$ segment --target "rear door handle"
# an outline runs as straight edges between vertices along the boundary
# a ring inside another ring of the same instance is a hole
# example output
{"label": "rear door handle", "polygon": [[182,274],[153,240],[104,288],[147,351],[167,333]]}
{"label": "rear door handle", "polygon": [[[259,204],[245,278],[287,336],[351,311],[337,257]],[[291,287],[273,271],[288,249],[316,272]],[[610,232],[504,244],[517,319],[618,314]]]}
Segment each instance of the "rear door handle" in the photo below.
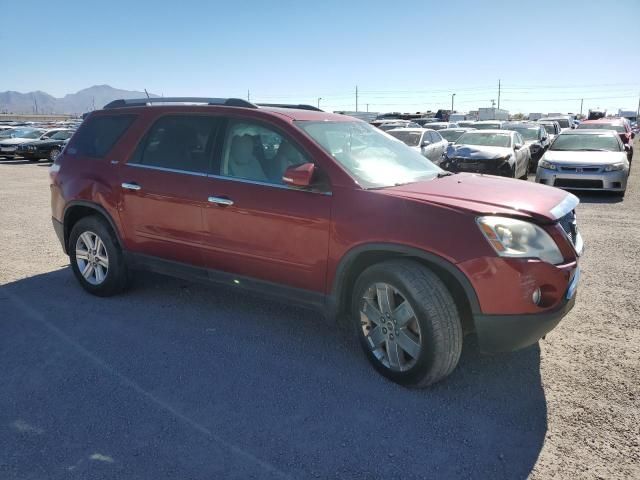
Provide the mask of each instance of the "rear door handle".
{"label": "rear door handle", "polygon": [[208,198],[208,202],[218,205],[223,206],[230,206],[234,204],[234,203],[231,199],[222,197],[209,196]]}
{"label": "rear door handle", "polygon": [[142,187],[136,183],[134,182],[125,182],[121,184],[122,189],[137,191],[141,190]]}

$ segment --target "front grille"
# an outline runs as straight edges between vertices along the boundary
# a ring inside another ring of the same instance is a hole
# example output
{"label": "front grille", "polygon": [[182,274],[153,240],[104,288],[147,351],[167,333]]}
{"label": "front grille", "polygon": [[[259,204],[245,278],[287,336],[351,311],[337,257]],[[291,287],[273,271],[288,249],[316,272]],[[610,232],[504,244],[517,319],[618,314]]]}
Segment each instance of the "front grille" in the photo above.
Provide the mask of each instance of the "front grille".
{"label": "front grille", "polygon": [[596,173],[600,172],[601,168],[602,167],[568,167],[562,166],[564,167],[560,167],[560,171],[564,172],[577,173]]}
{"label": "front grille", "polygon": [[575,211],[573,210],[562,217],[557,221],[561,226],[565,232],[571,243],[575,245],[577,236],[577,227]]}
{"label": "front grille", "polygon": [[603,188],[603,180],[573,179],[556,179],[553,185],[557,187],[574,188],[592,188],[596,189],[599,188]]}

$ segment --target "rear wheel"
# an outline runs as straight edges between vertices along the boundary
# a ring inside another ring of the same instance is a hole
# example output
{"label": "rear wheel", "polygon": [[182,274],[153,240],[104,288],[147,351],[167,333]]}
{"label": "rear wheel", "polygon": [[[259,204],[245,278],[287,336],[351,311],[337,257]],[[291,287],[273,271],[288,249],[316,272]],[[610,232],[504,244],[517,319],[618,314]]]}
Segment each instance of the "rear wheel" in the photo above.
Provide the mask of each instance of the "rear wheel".
{"label": "rear wheel", "polygon": [[73,272],[83,288],[94,295],[101,296],[112,296],[123,290],[128,285],[128,277],[123,255],[116,238],[110,226],[103,218],[96,216],[88,216],[79,220],[73,227],[70,235],[68,247]]}
{"label": "rear wheel", "polygon": [[411,387],[426,387],[448,376],[457,365],[462,350],[462,328],[455,302],[443,282],[430,270],[418,263],[408,260],[395,260],[374,265],[365,270],[357,280],[352,301],[352,313],[358,338],[366,356],[377,371],[394,382]]}

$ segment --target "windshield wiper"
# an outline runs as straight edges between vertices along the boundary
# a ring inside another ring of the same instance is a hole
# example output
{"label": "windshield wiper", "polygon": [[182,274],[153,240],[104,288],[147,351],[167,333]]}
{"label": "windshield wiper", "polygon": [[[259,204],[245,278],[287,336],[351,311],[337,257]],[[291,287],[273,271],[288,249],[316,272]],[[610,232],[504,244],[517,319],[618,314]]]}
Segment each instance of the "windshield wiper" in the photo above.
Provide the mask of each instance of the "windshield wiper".
{"label": "windshield wiper", "polygon": [[442,172],[439,172],[436,177],[439,178],[441,178],[455,174],[453,172],[445,171]]}

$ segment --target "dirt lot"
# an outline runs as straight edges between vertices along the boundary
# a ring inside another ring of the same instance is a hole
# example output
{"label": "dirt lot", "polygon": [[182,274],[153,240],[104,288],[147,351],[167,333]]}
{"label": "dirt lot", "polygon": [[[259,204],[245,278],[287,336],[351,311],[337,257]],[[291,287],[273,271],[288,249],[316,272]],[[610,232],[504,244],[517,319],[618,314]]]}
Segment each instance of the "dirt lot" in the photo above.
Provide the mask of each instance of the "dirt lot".
{"label": "dirt lot", "polygon": [[139,275],[135,287],[123,296],[98,299],[83,292],[74,279],[51,226],[47,166],[0,159],[0,479],[83,478],[454,478],[640,478],[640,157],[637,153],[629,190],[624,202],[607,195],[582,195],[577,218],[587,246],[576,307],[541,344],[510,355],[479,356],[473,337],[466,340],[460,366],[448,380],[425,391],[407,391],[374,374],[353,340],[314,313],[224,290],[153,275]]}

